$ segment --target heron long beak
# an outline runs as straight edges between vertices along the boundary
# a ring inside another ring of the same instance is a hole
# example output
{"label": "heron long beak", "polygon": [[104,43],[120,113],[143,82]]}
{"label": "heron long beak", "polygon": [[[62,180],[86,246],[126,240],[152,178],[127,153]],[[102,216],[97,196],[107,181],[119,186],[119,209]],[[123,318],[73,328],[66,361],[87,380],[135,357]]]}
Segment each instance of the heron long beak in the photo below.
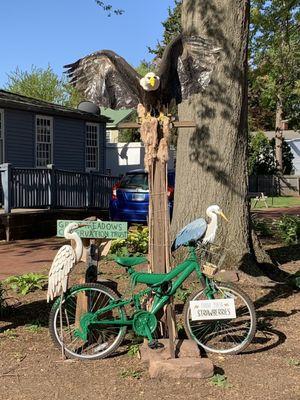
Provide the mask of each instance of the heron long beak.
{"label": "heron long beak", "polygon": [[149,82],[152,87],[154,87],[156,82],[156,78],[152,76],[151,78],[150,76]]}
{"label": "heron long beak", "polygon": [[219,214],[228,222],[229,222],[229,220],[221,210]]}
{"label": "heron long beak", "polygon": [[78,228],[84,227],[88,225],[88,223],[80,223],[78,226]]}

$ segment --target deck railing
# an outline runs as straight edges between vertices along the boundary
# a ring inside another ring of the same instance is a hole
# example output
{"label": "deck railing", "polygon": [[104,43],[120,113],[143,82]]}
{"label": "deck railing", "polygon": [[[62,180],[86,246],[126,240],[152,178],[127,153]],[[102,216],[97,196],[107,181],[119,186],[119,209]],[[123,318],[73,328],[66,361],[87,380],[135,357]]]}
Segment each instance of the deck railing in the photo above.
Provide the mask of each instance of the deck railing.
{"label": "deck railing", "polygon": [[5,213],[9,213],[13,208],[36,208],[40,209],[45,208],[61,209],[61,208],[84,209],[90,208],[107,209],[109,205],[112,187],[118,178],[92,172],[88,173],[60,170],[51,165],[44,169],[22,168],[15,168],[10,164],[2,164],[0,167],[0,204],[2,204]]}
{"label": "deck railing", "polygon": [[[119,178],[106,175],[95,173],[74,172],[56,169],[53,165],[49,165],[48,168],[43,169],[23,168],[15,168],[10,164],[0,164],[0,204],[8,214],[13,208],[54,208],[91,209],[95,208],[100,209],[108,209],[112,187]],[[262,192],[266,195],[270,196],[283,195],[300,195],[300,177],[292,175],[288,176],[259,176],[249,176],[249,192]]]}

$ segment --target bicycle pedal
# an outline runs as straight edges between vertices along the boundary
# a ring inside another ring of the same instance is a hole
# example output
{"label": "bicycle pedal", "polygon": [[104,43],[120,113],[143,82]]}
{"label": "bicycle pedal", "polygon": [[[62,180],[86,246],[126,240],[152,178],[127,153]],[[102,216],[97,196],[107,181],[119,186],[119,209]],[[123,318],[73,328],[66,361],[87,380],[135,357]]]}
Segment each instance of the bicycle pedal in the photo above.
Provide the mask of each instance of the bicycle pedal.
{"label": "bicycle pedal", "polygon": [[153,350],[159,349],[163,349],[165,347],[164,344],[163,344],[159,342],[157,341],[159,340],[152,340],[152,341],[148,343],[148,347]]}

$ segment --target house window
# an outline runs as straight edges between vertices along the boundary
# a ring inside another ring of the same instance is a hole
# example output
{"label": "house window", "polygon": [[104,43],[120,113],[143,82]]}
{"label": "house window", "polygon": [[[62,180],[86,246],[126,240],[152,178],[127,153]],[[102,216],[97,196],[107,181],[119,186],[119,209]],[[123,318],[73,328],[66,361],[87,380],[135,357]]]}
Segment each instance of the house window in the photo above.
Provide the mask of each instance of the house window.
{"label": "house window", "polygon": [[99,168],[99,125],[94,123],[87,123],[86,126],[86,169],[87,171],[98,170]]}
{"label": "house window", "polygon": [[1,165],[4,161],[4,110],[0,110],[0,163]]}
{"label": "house window", "polygon": [[42,116],[36,116],[36,167],[45,167],[53,162],[53,155],[52,157],[53,149],[53,121],[52,117]]}
{"label": "house window", "polygon": [[106,130],[106,142],[109,143],[111,142],[111,131],[110,130]]}

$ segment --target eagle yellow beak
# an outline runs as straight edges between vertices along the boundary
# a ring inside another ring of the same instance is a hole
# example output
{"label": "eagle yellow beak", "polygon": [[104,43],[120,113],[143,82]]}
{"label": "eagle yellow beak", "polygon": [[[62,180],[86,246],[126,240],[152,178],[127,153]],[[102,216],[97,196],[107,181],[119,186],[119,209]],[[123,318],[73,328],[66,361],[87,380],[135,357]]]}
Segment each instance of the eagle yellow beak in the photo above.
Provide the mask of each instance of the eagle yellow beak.
{"label": "eagle yellow beak", "polygon": [[219,213],[221,217],[223,217],[228,223],[229,221],[229,220],[221,210],[220,213]]}
{"label": "eagle yellow beak", "polygon": [[149,82],[152,88],[153,87],[154,87],[156,82],[156,78],[152,76],[151,78],[150,76]]}

